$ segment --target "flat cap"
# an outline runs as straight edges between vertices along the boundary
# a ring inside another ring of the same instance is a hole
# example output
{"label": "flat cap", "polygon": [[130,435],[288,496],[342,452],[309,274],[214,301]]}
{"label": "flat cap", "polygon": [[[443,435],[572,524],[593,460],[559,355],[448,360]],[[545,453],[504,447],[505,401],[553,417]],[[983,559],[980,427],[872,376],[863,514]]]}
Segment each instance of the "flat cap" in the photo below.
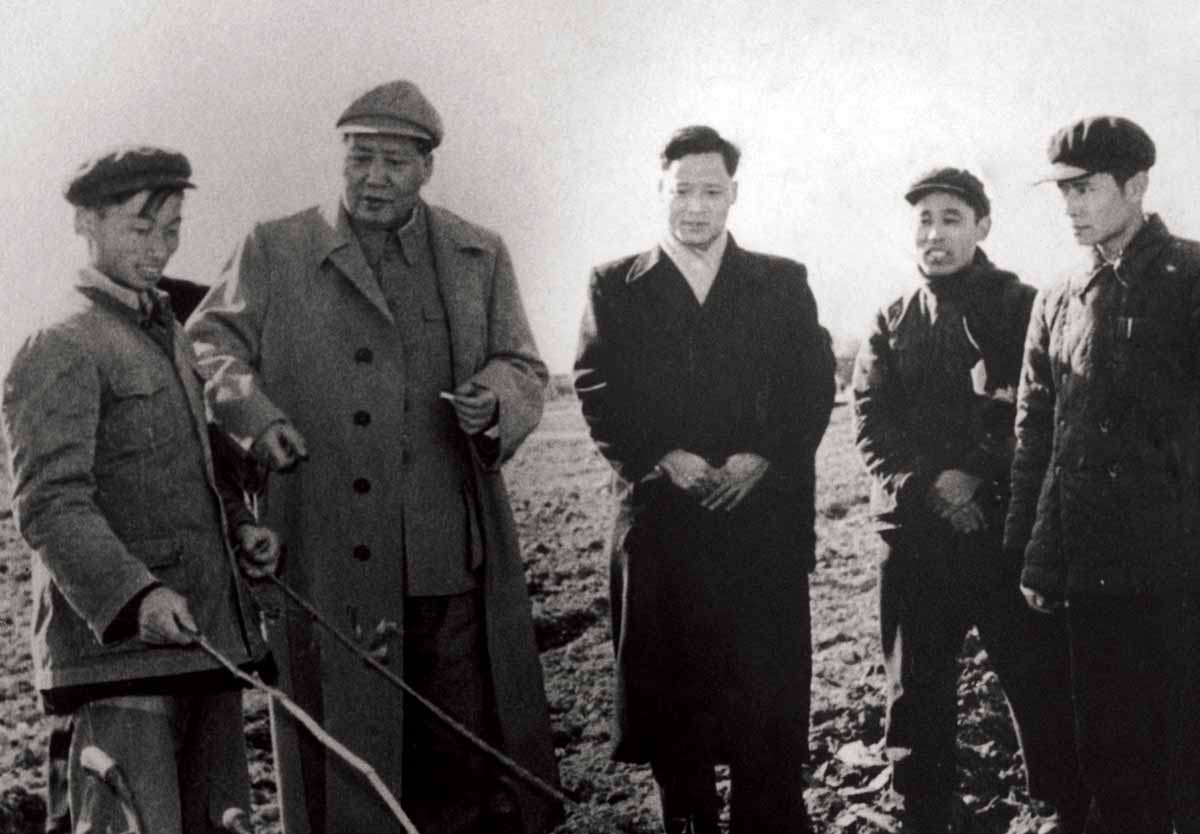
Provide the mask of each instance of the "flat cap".
{"label": "flat cap", "polygon": [[1146,132],[1134,122],[1122,117],[1101,115],[1082,119],[1057,131],[1051,139],[1046,153],[1052,167],[1040,182],[1072,179],[1094,173],[1120,171],[1135,172],[1151,168],[1157,159],[1155,145]]}
{"label": "flat cap", "polygon": [[427,141],[435,148],[441,143],[444,133],[441,119],[435,108],[424,96],[416,85],[406,80],[397,80],[374,87],[354,100],[338,119],[336,127],[344,133],[382,133],[413,137]]}
{"label": "flat cap", "polygon": [[905,194],[905,198],[910,204],[914,204],[927,194],[935,192],[945,192],[953,194],[964,200],[974,211],[978,220],[990,215],[990,202],[986,194],[983,183],[967,170],[950,167],[939,167],[922,174],[909,187]]}
{"label": "flat cap", "polygon": [[64,196],[72,205],[87,206],[103,203],[114,198],[135,193],[146,189],[171,188],[187,189],[196,187],[190,180],[192,169],[187,157],[179,152],[152,146],[125,145],[110,149],[84,162],[68,179],[64,187]]}

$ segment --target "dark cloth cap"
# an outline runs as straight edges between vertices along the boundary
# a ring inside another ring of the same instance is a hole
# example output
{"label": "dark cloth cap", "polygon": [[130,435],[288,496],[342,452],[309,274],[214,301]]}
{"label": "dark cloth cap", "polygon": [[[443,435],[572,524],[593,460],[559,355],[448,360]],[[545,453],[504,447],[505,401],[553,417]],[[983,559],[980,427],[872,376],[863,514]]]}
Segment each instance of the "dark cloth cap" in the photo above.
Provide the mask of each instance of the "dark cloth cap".
{"label": "dark cloth cap", "polygon": [[344,133],[375,133],[401,135],[420,139],[429,142],[431,147],[436,147],[441,143],[444,133],[441,119],[435,108],[424,96],[414,83],[404,80],[396,80],[373,88],[354,100],[338,119],[336,127]]}
{"label": "dark cloth cap", "polygon": [[128,145],[111,149],[83,163],[68,180],[64,188],[64,196],[72,204],[78,206],[90,206],[104,203],[122,195],[131,194],[147,189],[174,188],[186,189],[195,187],[190,180],[192,169],[188,159],[182,153],[157,147]]}
{"label": "dark cloth cap", "polygon": [[1043,178],[1041,182],[1073,179],[1094,173],[1122,171],[1131,173],[1149,169],[1156,161],[1156,150],[1153,141],[1139,125],[1123,117],[1109,116],[1095,116],[1080,120],[1057,131],[1051,139],[1046,153],[1052,168]]}
{"label": "dark cloth cap", "polygon": [[914,205],[925,195],[935,192],[947,192],[959,197],[972,207],[978,220],[990,215],[990,202],[986,194],[983,183],[967,170],[950,167],[941,167],[928,171],[916,179],[905,193],[905,200]]}

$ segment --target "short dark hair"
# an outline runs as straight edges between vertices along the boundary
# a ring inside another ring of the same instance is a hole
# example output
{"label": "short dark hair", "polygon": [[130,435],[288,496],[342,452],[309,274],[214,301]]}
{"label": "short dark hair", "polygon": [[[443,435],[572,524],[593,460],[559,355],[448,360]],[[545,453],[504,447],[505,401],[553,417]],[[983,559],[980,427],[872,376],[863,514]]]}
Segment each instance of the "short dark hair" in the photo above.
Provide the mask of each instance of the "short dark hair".
{"label": "short dark hair", "polygon": [[714,128],[704,125],[692,125],[680,129],[675,132],[661,152],[660,159],[664,170],[674,161],[688,155],[710,153],[718,153],[722,156],[726,170],[730,176],[735,176],[742,152],[736,145],[722,137]]}
{"label": "short dark hair", "polygon": [[[146,200],[139,211],[138,217],[145,219],[153,218],[165,202],[174,195],[183,195],[184,187],[164,186],[151,190]],[[93,210],[102,216],[106,214],[108,209],[125,202],[145,188],[115,194],[85,206],[85,208]]]}

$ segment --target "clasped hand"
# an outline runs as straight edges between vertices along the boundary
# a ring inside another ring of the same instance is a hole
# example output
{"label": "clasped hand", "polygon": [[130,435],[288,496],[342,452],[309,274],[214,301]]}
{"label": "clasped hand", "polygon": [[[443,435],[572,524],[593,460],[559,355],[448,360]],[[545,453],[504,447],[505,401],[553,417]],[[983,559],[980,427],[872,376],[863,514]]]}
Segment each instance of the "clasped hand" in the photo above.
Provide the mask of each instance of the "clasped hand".
{"label": "clasped hand", "polygon": [[983,512],[975,498],[975,494],[982,482],[981,478],[958,469],[947,469],[940,473],[930,489],[928,496],[928,504],[937,515],[949,523],[956,532],[968,534],[984,530],[988,526]]}
{"label": "clasped hand", "polygon": [[769,461],[757,454],[748,452],[738,453],[730,456],[721,467],[712,467],[703,457],[684,450],[673,450],[658,463],[674,485],[689,495],[700,500],[701,506],[709,510],[731,510],[737,507],[755,487],[769,468]]}

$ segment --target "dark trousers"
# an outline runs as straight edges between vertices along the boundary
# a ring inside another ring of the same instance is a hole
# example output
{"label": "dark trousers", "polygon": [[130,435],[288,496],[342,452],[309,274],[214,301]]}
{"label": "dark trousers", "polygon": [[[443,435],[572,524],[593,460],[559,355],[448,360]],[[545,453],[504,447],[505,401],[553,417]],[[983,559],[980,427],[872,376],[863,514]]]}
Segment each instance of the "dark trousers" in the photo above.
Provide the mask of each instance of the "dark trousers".
{"label": "dark trousers", "polygon": [[893,768],[893,788],[909,798],[945,799],[957,788],[956,757],[958,658],[966,632],[976,626],[1007,699],[1018,734],[1026,766],[1030,796],[1077,807],[1080,789],[1069,688],[1069,662],[1062,618],[1038,614],[1028,608],[1019,589],[1019,564],[1005,565],[996,532],[960,536],[936,521],[923,531],[884,530],[884,552],[880,567],[880,616],[882,644],[888,684],[886,745]]}
{"label": "dark trousers", "polygon": [[[797,605],[801,607],[769,628],[757,627],[757,635],[739,633],[731,668],[724,670],[730,681],[720,692],[693,696],[663,695],[667,703],[660,709],[651,767],[659,792],[665,821],[692,818],[695,834],[716,834],[720,803],[716,792],[714,768],[720,761],[731,765],[730,834],[803,834],[812,830],[803,797],[812,663],[807,581],[804,577]],[[771,674],[770,666],[792,669],[783,679]],[[804,680],[799,685],[788,677],[798,669]],[[789,653],[786,662],[781,661],[781,652]]]}
{"label": "dark trousers", "polygon": [[738,729],[745,734],[740,742],[732,741],[727,755],[719,757],[712,742],[719,732],[714,718],[695,713],[676,716],[672,730],[678,740],[677,745],[654,756],[651,763],[661,800],[664,820],[692,818],[695,834],[717,834],[720,802],[715,790],[714,767],[719,760],[729,760],[731,780],[730,834],[804,834],[811,830],[803,797],[804,779],[802,766],[788,745],[753,725],[752,719]]}
{"label": "dark trousers", "polygon": [[1170,595],[1117,598],[1070,599],[1067,613],[1072,669],[1071,683],[1078,723],[1080,758],[1085,781],[1093,792],[1103,834],[1170,834],[1172,823],[1179,834],[1200,832],[1200,593],[1179,593]]}
{"label": "dark trousers", "polygon": [[[484,635],[482,596],[477,591],[453,596],[411,597],[405,599],[404,678],[416,690],[478,736],[495,745],[497,732]],[[422,834],[456,834],[460,832],[491,831],[500,824],[493,819],[515,809],[493,763],[411,698],[407,698],[404,717],[403,805]]]}

